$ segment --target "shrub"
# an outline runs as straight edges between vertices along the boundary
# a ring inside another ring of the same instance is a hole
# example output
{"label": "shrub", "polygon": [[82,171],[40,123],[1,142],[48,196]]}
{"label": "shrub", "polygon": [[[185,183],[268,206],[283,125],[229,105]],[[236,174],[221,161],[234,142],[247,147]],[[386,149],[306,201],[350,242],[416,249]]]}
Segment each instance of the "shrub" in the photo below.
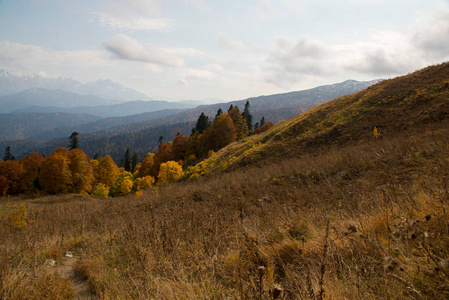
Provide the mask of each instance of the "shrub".
{"label": "shrub", "polygon": [[129,179],[124,179],[121,184],[120,186],[120,190],[123,195],[129,194],[131,191],[133,186],[133,182]]}
{"label": "shrub", "polygon": [[8,225],[12,227],[17,229],[21,229],[25,228],[30,224],[34,223],[34,221],[28,219],[28,215],[27,210],[24,204],[25,203],[21,203],[18,209],[10,214],[8,218]]}
{"label": "shrub", "polygon": [[96,188],[94,192],[92,194],[94,197],[99,198],[105,199],[108,198],[109,193],[109,189],[105,184],[99,183]]}
{"label": "shrub", "polygon": [[150,176],[146,176],[142,178],[141,177],[140,185],[139,185],[142,190],[144,189],[148,189],[149,188],[153,185],[155,181],[154,177]]}
{"label": "shrub", "polygon": [[169,162],[163,163],[161,164],[159,173],[158,178],[158,183],[161,184],[167,184],[176,180],[180,178],[182,174],[182,168],[177,162],[171,161],[167,161]]}

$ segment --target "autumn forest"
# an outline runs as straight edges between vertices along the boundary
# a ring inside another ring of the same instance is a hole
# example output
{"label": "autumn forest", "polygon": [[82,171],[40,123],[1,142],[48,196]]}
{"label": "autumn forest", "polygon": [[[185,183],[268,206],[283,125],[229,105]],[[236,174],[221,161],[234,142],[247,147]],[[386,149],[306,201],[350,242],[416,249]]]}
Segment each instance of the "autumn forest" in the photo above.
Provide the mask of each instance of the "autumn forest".
{"label": "autumn forest", "polygon": [[266,123],[264,118],[253,126],[252,116],[250,112],[250,104],[248,100],[242,113],[237,106],[231,105],[228,112],[223,112],[220,108],[212,122],[203,112],[199,117],[189,137],[178,133],[172,142],[163,143],[164,136],[159,137],[159,150],[155,153],[147,153],[141,162],[137,154],[131,157],[129,148],[125,153],[124,157],[118,166],[109,155],[102,157],[96,156],[91,160],[80,147],[79,134],[75,131],[69,138],[70,144],[68,148],[62,146],[56,149],[47,157],[33,152],[16,161],[9,147],[5,150],[4,160],[0,162],[0,195],[8,195],[31,194],[37,195],[71,193],[91,194],[95,197],[103,198],[126,195],[132,193],[141,195],[142,191],[155,185],[167,184],[183,177],[193,180],[204,174],[205,163],[193,166],[206,158],[210,161],[214,159],[214,153],[232,142],[246,138],[249,134],[256,134],[266,131],[274,125],[271,121]]}

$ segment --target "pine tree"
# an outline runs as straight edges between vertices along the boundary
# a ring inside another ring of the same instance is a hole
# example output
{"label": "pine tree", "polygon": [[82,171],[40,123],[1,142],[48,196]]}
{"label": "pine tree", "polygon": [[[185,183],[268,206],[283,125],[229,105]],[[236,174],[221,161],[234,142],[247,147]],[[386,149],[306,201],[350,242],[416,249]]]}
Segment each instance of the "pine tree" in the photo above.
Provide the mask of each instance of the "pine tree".
{"label": "pine tree", "polygon": [[131,157],[130,151],[128,148],[125,153],[124,162],[124,166],[125,170],[129,172],[130,170],[131,172],[131,162],[132,158]]}
{"label": "pine tree", "polygon": [[78,149],[79,147],[79,138],[78,140],[79,133],[75,131],[70,135],[69,140],[70,144],[69,145],[69,150]]}
{"label": "pine tree", "polygon": [[242,114],[243,118],[245,118],[249,132],[252,132],[253,130],[253,118],[250,112],[250,104],[248,100],[245,105],[245,106],[244,110]]}
{"label": "pine tree", "polygon": [[135,170],[138,163],[139,163],[140,159],[139,155],[136,153],[135,152],[132,158],[131,167],[131,169],[134,173],[134,169]]}
{"label": "pine tree", "polygon": [[262,127],[265,123],[265,119],[263,116],[260,122],[260,126],[258,127]]}
{"label": "pine tree", "polygon": [[221,115],[223,114],[223,110],[220,108],[219,108],[215,116],[215,120]]}
{"label": "pine tree", "polygon": [[159,142],[159,146],[160,148],[163,143],[164,137],[162,136],[160,136],[158,142]]}
{"label": "pine tree", "polygon": [[199,131],[200,135],[201,134],[211,125],[211,123],[208,116],[205,115],[204,112],[202,112],[198,119],[195,127],[195,131]]}
{"label": "pine tree", "polygon": [[5,148],[5,155],[3,160],[6,161],[14,161],[15,159],[15,158],[11,153],[11,149],[9,146]]}
{"label": "pine tree", "polygon": [[231,104],[228,110],[228,113],[235,107]]}

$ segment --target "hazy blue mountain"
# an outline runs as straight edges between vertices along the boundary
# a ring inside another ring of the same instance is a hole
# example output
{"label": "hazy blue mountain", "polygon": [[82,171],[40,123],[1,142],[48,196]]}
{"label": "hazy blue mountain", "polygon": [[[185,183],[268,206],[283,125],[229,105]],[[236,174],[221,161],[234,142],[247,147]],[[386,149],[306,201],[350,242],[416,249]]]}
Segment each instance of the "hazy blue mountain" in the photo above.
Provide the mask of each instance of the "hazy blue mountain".
{"label": "hazy blue mountain", "polygon": [[58,90],[50,90],[34,88],[17,93],[0,97],[0,113],[18,113],[22,112],[35,113],[52,113],[59,112],[77,114],[90,114],[105,118],[107,117],[124,116],[169,109],[185,109],[195,107],[188,103],[180,102],[156,101],[155,100],[143,101],[139,100],[119,103],[115,100],[108,100],[94,96],[88,95],[81,95]]}
{"label": "hazy blue mountain", "polygon": [[101,98],[118,100],[122,101],[143,100],[150,100],[152,99],[138,91],[128,88],[109,80],[99,80],[95,82],[84,84],[72,79],[58,76],[57,77],[38,74],[23,74],[15,72],[10,72],[0,69],[0,96],[17,93],[32,88],[39,88],[55,90],[61,90],[82,95],[93,95]]}
{"label": "hazy blue mountain", "polygon": [[[151,124],[154,120],[166,118],[166,117],[175,115],[184,110],[176,109],[172,109],[170,110],[164,110],[123,117],[117,117],[107,118],[92,122],[73,125],[69,124],[48,130],[42,131],[38,134],[34,135],[34,140],[45,141],[49,141],[53,139],[61,138],[69,136],[72,132],[76,131],[84,135],[84,134],[95,133],[95,135],[104,132],[112,132],[111,136],[117,134],[117,131],[121,131],[129,129],[125,131],[130,133],[129,128],[135,128],[132,124],[138,123],[138,130],[143,130],[142,123]],[[146,129],[152,126],[145,126]]]}
{"label": "hazy blue mountain", "polygon": [[96,116],[79,114],[76,115],[63,113],[47,113],[43,114],[31,113],[16,113],[12,114],[0,114],[0,140],[19,140],[32,139],[36,140],[38,135],[45,131],[47,131],[65,126],[74,126],[97,121],[102,118]]}
{"label": "hazy blue mountain", "polygon": [[[89,95],[81,95],[58,90],[50,90],[38,88],[33,88],[21,92],[0,97],[0,113],[18,112],[18,110],[31,106],[53,106],[69,108],[80,106],[89,106],[113,104],[117,104],[119,102],[115,100],[108,100]],[[35,111],[27,111],[31,113]]]}

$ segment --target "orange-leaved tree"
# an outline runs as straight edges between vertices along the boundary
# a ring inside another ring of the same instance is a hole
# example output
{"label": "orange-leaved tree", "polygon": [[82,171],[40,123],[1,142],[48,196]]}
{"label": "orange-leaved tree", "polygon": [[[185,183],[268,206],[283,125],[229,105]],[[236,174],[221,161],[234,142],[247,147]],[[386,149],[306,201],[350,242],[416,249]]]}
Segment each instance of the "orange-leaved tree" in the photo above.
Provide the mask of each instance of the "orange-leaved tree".
{"label": "orange-leaved tree", "polygon": [[136,176],[139,177],[144,177],[150,175],[154,162],[153,158],[154,154],[150,153],[148,153],[140,165],[137,172]]}
{"label": "orange-leaved tree", "polygon": [[154,177],[159,174],[160,165],[165,162],[173,160],[172,147],[173,144],[171,142],[167,143],[162,143],[158,150],[153,157],[153,164],[150,175]]}
{"label": "orange-leaved tree", "polygon": [[67,148],[59,147],[42,162],[40,171],[39,176],[39,184],[46,192],[51,194],[64,193],[68,192],[70,189],[72,184],[71,171],[70,173],[69,163],[68,152]]}
{"label": "orange-leaved tree", "polygon": [[1,179],[0,180],[3,184],[0,190],[0,195],[14,195],[18,194],[22,192],[20,183],[20,179],[23,174],[23,169],[21,165],[18,161],[6,160],[7,161],[0,160],[0,175]]}
{"label": "orange-leaved tree", "polygon": [[21,188],[24,193],[31,193],[36,188],[35,183],[38,178],[39,173],[39,169],[42,163],[45,159],[43,156],[32,151],[30,154],[19,160],[20,163],[24,171],[20,179]]}

